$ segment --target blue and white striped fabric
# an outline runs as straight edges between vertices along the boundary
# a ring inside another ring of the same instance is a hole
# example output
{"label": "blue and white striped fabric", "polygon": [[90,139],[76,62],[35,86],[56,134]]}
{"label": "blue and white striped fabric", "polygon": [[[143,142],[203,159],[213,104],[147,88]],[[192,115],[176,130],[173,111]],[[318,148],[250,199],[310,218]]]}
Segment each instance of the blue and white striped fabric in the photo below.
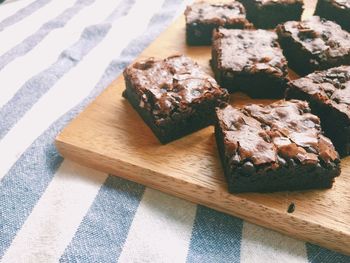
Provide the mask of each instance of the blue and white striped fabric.
{"label": "blue and white striped fabric", "polygon": [[0,262],[213,262],[350,262],[350,258],[331,251],[290,238],[207,208],[193,204],[125,180],[83,167],[61,158],[54,147],[54,139],[58,132],[122,72],[123,68],[127,65],[168,26],[190,1],[180,0],[9,0],[0,5],[0,209]]}

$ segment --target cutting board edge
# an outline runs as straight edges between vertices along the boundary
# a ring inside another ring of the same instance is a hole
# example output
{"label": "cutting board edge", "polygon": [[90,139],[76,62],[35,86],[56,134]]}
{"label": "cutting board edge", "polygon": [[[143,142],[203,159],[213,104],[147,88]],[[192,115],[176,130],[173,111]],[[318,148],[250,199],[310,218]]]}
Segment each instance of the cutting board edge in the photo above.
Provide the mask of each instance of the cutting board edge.
{"label": "cutting board edge", "polygon": [[[291,214],[283,213],[279,210],[266,207],[257,204],[251,201],[237,197],[246,205],[244,209],[240,209],[241,205],[229,209],[213,201],[216,197],[207,199],[199,198],[202,195],[193,194],[193,187],[198,189],[202,194],[205,193],[212,197],[214,193],[218,196],[220,193],[211,192],[206,192],[204,187],[193,184],[188,191],[177,191],[176,189],[183,189],[184,184],[191,184],[191,182],[178,181],[179,179],[162,174],[124,161],[120,159],[112,160],[114,167],[111,167],[111,160],[103,156],[83,148],[81,148],[69,143],[69,138],[65,138],[65,131],[69,126],[57,136],[55,143],[60,154],[64,157],[80,164],[113,175],[117,173],[119,177],[139,183],[143,185],[178,197],[189,201],[198,204],[235,216],[247,221],[276,231],[301,240],[325,247],[350,256],[350,246],[346,246],[350,243],[350,233],[339,231],[295,217]],[[276,220],[284,223],[276,224],[270,223]],[[174,182],[182,187],[174,186]],[[147,177],[147,180],[143,179]],[[254,211],[254,213],[249,212]]]}

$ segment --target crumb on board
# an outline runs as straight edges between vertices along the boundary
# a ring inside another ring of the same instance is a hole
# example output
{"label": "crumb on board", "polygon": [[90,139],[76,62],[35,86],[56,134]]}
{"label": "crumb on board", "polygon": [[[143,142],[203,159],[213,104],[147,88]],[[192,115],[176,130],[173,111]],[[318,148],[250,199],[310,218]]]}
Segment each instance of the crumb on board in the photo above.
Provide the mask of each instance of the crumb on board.
{"label": "crumb on board", "polygon": [[295,204],[292,202],[291,202],[288,208],[287,212],[289,213],[293,213],[295,210]]}

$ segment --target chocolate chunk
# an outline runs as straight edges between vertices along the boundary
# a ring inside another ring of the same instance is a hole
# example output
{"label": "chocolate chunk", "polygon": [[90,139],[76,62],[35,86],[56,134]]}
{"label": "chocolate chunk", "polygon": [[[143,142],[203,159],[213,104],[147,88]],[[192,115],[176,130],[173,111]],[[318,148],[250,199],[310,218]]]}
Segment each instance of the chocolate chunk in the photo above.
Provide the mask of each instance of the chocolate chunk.
{"label": "chocolate chunk", "polygon": [[291,205],[288,206],[287,212],[289,213],[293,213],[295,210],[295,205],[293,202],[289,204]]}
{"label": "chocolate chunk", "polygon": [[250,175],[254,173],[255,171],[255,167],[253,163],[249,161],[245,162],[242,166],[242,170],[244,174],[249,176]]}

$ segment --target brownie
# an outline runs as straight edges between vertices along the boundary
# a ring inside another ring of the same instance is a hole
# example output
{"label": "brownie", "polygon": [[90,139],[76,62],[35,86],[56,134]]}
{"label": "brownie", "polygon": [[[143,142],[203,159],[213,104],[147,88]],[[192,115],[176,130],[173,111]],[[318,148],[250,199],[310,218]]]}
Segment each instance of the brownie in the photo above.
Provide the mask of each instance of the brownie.
{"label": "brownie", "polygon": [[124,70],[124,75],[126,86],[123,96],[127,99],[162,143],[166,143],[179,138],[214,123],[215,115],[215,107],[228,100],[228,94],[226,90],[221,88],[212,77],[203,71],[198,64],[193,61],[188,57],[175,55],[162,60],[156,60],[151,58],[141,62],[137,62],[131,65]]}
{"label": "brownie", "polygon": [[275,28],[279,24],[291,20],[300,20],[303,10],[303,0],[278,0],[280,1],[272,0],[241,0],[247,11],[247,16],[248,20],[252,22],[257,28],[261,28],[268,29]]}
{"label": "brownie", "polygon": [[278,43],[277,36],[275,32],[264,30],[250,30],[228,29],[220,28],[214,31],[213,39],[211,64],[216,78],[220,85],[229,90],[229,92],[242,91],[255,98],[274,98],[283,97],[286,84],[288,80],[287,75],[287,62]]}
{"label": "brownie", "polygon": [[288,63],[291,68],[301,75],[305,75],[316,70],[322,70],[333,67],[350,64],[350,34],[342,29],[339,25],[331,21],[321,19],[317,16],[314,16],[304,21],[290,21],[277,27],[277,31],[280,43],[288,60]]}
{"label": "brownie", "polygon": [[342,28],[347,30],[350,31],[350,0],[318,0],[316,8],[315,15],[337,22]]}
{"label": "brownie", "polygon": [[219,27],[243,29],[253,27],[246,18],[246,14],[245,9],[241,3],[235,1],[225,4],[218,4],[199,2],[187,7],[185,11],[186,23],[186,39],[188,45],[210,45],[212,40],[212,35],[213,29]]}
{"label": "brownie", "polygon": [[308,101],[314,114],[318,115],[321,120],[322,129],[324,130],[326,135],[330,138],[341,156],[350,155],[350,70],[350,66],[341,66],[323,71],[319,71],[306,76],[306,77],[291,81],[288,85],[286,93],[286,98],[289,99],[295,98]]}
{"label": "brownie", "polygon": [[322,135],[319,118],[311,113],[307,102],[295,100],[287,101],[281,100],[267,106],[252,104],[241,109],[235,108],[229,105],[223,108],[217,108],[217,120],[215,131],[218,148],[228,185],[229,192],[233,193],[248,192],[268,192],[290,190],[297,190],[317,188],[331,188],[335,177],[340,175],[340,162],[338,154],[329,139]]}

